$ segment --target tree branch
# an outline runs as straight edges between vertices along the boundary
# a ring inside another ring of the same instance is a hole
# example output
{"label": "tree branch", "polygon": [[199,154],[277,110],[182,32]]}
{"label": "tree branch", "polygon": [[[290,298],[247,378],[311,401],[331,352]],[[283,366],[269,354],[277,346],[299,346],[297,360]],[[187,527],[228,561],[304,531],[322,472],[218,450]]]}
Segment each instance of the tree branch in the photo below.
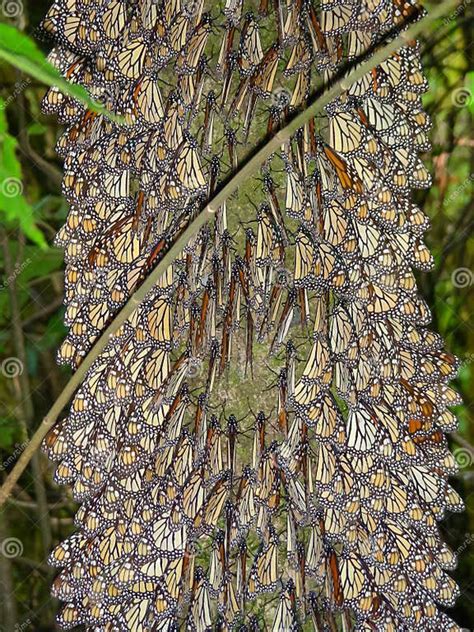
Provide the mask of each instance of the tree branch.
{"label": "tree branch", "polygon": [[[404,31],[392,31],[384,37],[378,47],[372,47],[367,53],[350,65],[344,74],[335,78],[328,88],[316,92],[310,104],[301,112],[295,116],[271,138],[260,145],[257,150],[232,176],[189,224],[140,286],[132,295],[83,360],[46,416],[17,462],[0,491],[0,506],[5,502],[15,484],[44,438],[85,377],[87,372],[118,329],[130,316],[156,284],[159,279],[192,237],[196,235],[200,228],[210,220],[222,204],[237,190],[240,185],[253,176],[267,159],[300,128],[306,124],[310,118],[321,112],[332,101],[337,98],[354,82],[361,78],[399,49],[423,33],[428,33],[432,23],[456,7],[460,0],[444,0],[427,15]],[[394,39],[386,44],[386,40],[395,35]]]}
{"label": "tree branch", "polygon": [[62,297],[58,297],[48,304],[37,311],[27,318],[23,320],[23,328],[25,329],[29,326],[37,321],[42,319],[59,309],[63,305],[63,301]]}
{"label": "tree branch", "polygon": [[452,432],[450,434],[453,440],[459,445],[468,451],[474,458],[474,446],[473,446],[461,435],[457,432]]}
{"label": "tree branch", "polygon": [[[2,243],[4,256],[4,262],[6,277],[13,279],[8,288],[10,303],[13,346],[16,355],[21,365],[21,370],[19,374],[20,392],[17,397],[20,414],[18,420],[22,434],[22,439],[26,442],[29,437],[29,433],[34,417],[34,410],[29,377],[27,370],[27,362],[23,327],[17,293],[17,286],[15,274],[15,267],[11,259],[9,242],[5,231],[2,229],[0,235]],[[38,506],[37,512],[45,555],[50,551],[52,540],[46,493],[40,459],[40,454],[34,453],[31,458],[35,492]],[[19,256],[22,256],[23,241],[19,238]]]}
{"label": "tree branch", "polygon": [[[0,555],[0,586],[2,590],[2,600],[0,604],[0,612],[3,622],[2,630],[6,632],[16,632],[18,629],[18,623],[16,603],[14,596],[14,586],[12,574],[12,561],[7,555]],[[8,538],[8,526],[6,520],[7,518],[5,513],[0,512],[0,542],[5,542]]]}

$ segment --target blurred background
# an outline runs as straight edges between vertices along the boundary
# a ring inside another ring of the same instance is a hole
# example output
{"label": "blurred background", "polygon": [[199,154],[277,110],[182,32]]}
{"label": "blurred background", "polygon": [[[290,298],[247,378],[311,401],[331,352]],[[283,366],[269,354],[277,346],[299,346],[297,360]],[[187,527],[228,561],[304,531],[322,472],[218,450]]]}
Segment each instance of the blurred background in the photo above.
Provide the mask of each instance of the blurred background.
{"label": "blurred background", "polygon": [[[52,245],[54,235],[65,219],[68,210],[61,196],[61,165],[53,148],[61,131],[55,120],[41,115],[39,103],[46,89],[34,79],[0,61],[0,216],[3,226],[0,230],[0,441],[0,484],[17,460],[27,442],[68,379],[69,372],[56,366],[55,354],[65,332],[62,322],[63,253]],[[462,594],[450,615],[463,627],[474,630],[474,429],[472,422],[474,407],[474,208],[471,197],[474,184],[473,120],[474,108],[474,2],[465,0],[456,11],[442,20],[423,43],[424,64],[431,88],[424,101],[433,121],[431,154],[424,156],[435,181],[430,190],[418,193],[416,200],[433,222],[426,239],[435,257],[435,270],[419,276],[419,285],[433,312],[433,328],[445,338],[448,348],[459,356],[462,364],[455,385],[465,401],[457,410],[460,429],[449,438],[460,469],[452,484],[466,501],[466,512],[448,516],[441,526],[448,544],[459,554],[459,564],[454,574]],[[46,561],[52,546],[72,531],[75,506],[67,489],[51,483],[52,466],[43,455],[38,454],[16,487],[0,519],[0,631],[25,630],[46,631],[55,630],[54,616],[57,605],[48,593],[53,574]],[[51,4],[50,0],[5,0],[0,3],[0,19],[35,37],[37,25]],[[38,42],[46,52],[50,46],[45,42]]]}

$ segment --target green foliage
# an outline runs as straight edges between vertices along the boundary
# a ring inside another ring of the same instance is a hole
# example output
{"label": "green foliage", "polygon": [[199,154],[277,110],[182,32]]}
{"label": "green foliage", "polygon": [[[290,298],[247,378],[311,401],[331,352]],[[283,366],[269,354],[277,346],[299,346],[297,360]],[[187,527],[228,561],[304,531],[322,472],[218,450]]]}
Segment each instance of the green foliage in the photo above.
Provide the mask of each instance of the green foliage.
{"label": "green foliage", "polygon": [[474,71],[471,71],[466,74],[466,83],[467,89],[471,96],[471,97],[468,102],[468,104],[469,110],[472,115],[474,115]]}
{"label": "green foliage", "polygon": [[14,445],[15,441],[18,437],[18,428],[16,422],[12,418],[6,417],[0,417],[0,449],[5,450],[10,450]]}
{"label": "green foliage", "polygon": [[43,249],[47,248],[47,244],[42,233],[35,224],[33,210],[23,194],[23,178],[21,166],[16,154],[18,144],[16,139],[8,133],[7,122],[5,112],[5,102],[0,99],[0,211],[4,213],[7,223],[18,221],[26,236]]}
{"label": "green foliage", "polygon": [[50,86],[56,86],[63,92],[83,103],[88,109],[101,114],[117,122],[121,121],[120,117],[117,117],[102,105],[91,98],[84,87],[71,83],[63,78],[59,71],[50,64],[36,45],[35,41],[14,27],[6,24],[0,24],[0,57],[18,69]]}

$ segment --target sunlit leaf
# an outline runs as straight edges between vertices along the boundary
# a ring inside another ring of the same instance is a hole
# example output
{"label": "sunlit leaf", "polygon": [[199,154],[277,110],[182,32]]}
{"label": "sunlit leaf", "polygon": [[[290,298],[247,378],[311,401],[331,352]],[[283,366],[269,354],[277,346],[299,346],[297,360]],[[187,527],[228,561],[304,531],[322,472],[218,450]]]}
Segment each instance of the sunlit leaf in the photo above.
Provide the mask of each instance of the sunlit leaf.
{"label": "sunlit leaf", "polygon": [[47,248],[47,243],[42,233],[36,225],[33,210],[24,195],[24,183],[21,165],[17,157],[16,151],[19,143],[8,131],[4,102],[0,100],[0,211],[4,214],[7,224],[18,222],[25,235],[42,248]]}
{"label": "sunlit leaf", "polygon": [[68,82],[46,59],[33,40],[10,25],[0,24],[0,57],[12,65],[47,85],[58,87],[61,91],[78,100],[91,110],[101,114],[117,122],[122,122],[121,118],[116,116],[99,103],[92,99],[84,87]]}

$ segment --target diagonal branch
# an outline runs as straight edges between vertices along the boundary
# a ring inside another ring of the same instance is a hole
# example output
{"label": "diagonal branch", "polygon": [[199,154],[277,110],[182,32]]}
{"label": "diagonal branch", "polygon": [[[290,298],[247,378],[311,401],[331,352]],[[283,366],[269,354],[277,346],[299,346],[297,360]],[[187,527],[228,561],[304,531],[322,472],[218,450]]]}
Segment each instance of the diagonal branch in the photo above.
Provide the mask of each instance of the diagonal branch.
{"label": "diagonal branch", "polygon": [[[144,281],[142,285],[137,289],[94,345],[69,381],[23,452],[0,490],[0,506],[4,503],[33,455],[67,403],[81,384],[89,369],[104,349],[113,335],[130,316],[156,284],[159,279],[192,237],[196,235],[200,228],[210,220],[218,209],[237,189],[240,185],[253,176],[267,159],[300,128],[306,124],[310,118],[321,112],[332,101],[337,98],[354,82],[359,80],[400,48],[415,39],[420,35],[430,33],[430,27],[436,20],[450,12],[459,4],[459,0],[444,0],[427,15],[404,31],[389,32],[381,41],[353,63],[333,80],[328,88],[315,93],[314,97],[306,109],[296,115],[270,139],[264,141],[257,150],[232,176],[189,224]],[[389,43],[385,41],[391,37],[395,37]]]}

